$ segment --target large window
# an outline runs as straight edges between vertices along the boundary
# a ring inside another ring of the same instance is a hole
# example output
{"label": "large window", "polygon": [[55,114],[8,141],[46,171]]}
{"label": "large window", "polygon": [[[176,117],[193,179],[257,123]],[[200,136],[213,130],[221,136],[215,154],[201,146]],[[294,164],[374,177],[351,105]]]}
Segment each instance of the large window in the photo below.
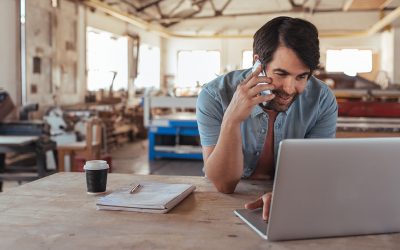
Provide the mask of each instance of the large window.
{"label": "large window", "polygon": [[113,90],[127,89],[128,85],[128,45],[127,38],[89,27],[87,29],[87,67],[88,71],[87,86],[87,90],[94,91],[101,89],[109,89],[114,78]]}
{"label": "large window", "polygon": [[140,88],[148,88],[152,87],[156,88],[160,88],[160,48],[152,46],[145,44],[141,44],[139,48],[138,71],[138,75],[135,81],[135,87]]}
{"label": "large window", "polygon": [[199,84],[202,85],[212,80],[217,77],[220,73],[220,51],[214,51],[194,50],[192,51],[182,51],[178,52],[178,76],[176,84],[176,87],[194,87]]}
{"label": "large window", "polygon": [[244,52],[243,50],[242,59],[242,68],[245,69],[252,67],[253,63],[253,51],[251,50],[245,50]]}
{"label": "large window", "polygon": [[343,72],[348,75],[354,76],[358,73],[364,73],[372,71],[372,50],[345,49],[340,50],[327,50],[326,59],[326,71],[331,72]]}

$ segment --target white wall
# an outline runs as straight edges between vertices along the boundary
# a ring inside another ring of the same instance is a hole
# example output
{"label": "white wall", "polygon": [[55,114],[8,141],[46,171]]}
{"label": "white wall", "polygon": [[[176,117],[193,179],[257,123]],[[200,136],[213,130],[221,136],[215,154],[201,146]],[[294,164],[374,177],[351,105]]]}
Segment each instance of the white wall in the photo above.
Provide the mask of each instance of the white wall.
{"label": "white wall", "polygon": [[388,75],[389,78],[393,80],[394,78],[394,45],[395,47],[394,40],[394,35],[393,31],[386,31],[381,34],[381,59],[380,66],[381,70],[386,71]]}
{"label": "white wall", "polygon": [[221,52],[221,72],[223,72],[241,68],[242,60],[242,54],[244,50],[252,50],[252,39],[169,39],[165,41],[165,59],[163,65],[165,66],[166,74],[177,75],[177,56],[179,51],[186,50],[217,50]]}
{"label": "white wall", "polygon": [[393,54],[393,78],[392,82],[395,83],[400,84],[400,27],[396,27],[398,28],[393,29],[394,35],[394,40],[393,38],[394,43]]}
{"label": "white wall", "polygon": [[0,0],[0,33],[1,31],[0,40],[0,87],[8,91],[15,104],[19,104],[20,97],[18,93],[20,89],[19,70],[19,38],[18,18],[19,16],[17,2],[16,0]]}

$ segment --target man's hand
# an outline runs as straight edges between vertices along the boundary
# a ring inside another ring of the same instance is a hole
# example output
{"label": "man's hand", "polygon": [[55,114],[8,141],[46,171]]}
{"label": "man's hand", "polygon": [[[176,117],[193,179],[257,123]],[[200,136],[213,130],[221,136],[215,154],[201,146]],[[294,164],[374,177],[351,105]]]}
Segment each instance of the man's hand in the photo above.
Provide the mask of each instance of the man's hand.
{"label": "man's hand", "polygon": [[234,123],[239,124],[249,116],[253,107],[258,104],[272,100],[275,96],[274,94],[266,95],[260,95],[261,92],[265,90],[272,90],[276,87],[272,84],[258,84],[261,83],[271,83],[273,79],[263,76],[258,76],[262,69],[261,65],[242,82],[238,86],[228,107],[224,115],[224,119],[229,119],[229,121]]}
{"label": "man's hand", "polygon": [[267,221],[269,217],[270,208],[272,196],[272,192],[268,192],[256,200],[256,201],[248,203],[245,204],[245,208],[248,209],[253,210],[257,208],[263,208],[263,214],[262,212],[263,220]]}

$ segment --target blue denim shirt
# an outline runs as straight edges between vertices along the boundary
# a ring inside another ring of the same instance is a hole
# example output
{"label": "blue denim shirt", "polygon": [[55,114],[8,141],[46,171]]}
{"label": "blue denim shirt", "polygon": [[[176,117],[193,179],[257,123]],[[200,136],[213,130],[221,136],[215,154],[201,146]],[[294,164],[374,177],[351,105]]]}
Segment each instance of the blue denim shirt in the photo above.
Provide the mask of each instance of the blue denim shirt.
{"label": "blue denim shirt", "polygon": [[[335,96],[326,84],[312,76],[311,76],[303,93],[300,94],[287,111],[279,113],[275,121],[274,128],[274,141],[275,163],[277,155],[279,144],[283,139],[304,138],[334,138],[336,133],[336,125],[338,108]],[[200,136],[202,146],[213,146],[217,144],[224,113],[228,106],[239,83],[242,82],[251,71],[251,69],[230,72],[217,78],[204,86],[197,99],[196,112],[197,120]],[[244,167],[243,178],[249,177],[255,169],[262,151],[268,127],[268,115],[258,104],[253,108],[249,117],[241,123],[242,143],[242,147],[244,158]]]}

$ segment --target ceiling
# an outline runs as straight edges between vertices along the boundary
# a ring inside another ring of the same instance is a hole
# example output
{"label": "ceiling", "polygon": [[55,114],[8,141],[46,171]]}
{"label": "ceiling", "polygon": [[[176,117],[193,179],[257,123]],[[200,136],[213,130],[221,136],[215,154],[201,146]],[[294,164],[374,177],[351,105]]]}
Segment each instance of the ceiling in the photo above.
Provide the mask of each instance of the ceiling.
{"label": "ceiling", "polygon": [[[267,21],[276,16],[284,15],[306,19],[315,24],[321,33],[347,33],[365,31],[378,22],[384,16],[390,13],[400,6],[400,0],[246,0],[126,0],[100,0],[101,4],[105,5],[109,8],[125,14],[131,17],[137,18],[152,27],[159,27],[163,30],[183,35],[204,35],[208,36],[223,35],[251,35]],[[390,23],[396,25],[400,24],[397,17],[400,13]],[[83,0],[83,2],[99,2],[99,0]]]}

